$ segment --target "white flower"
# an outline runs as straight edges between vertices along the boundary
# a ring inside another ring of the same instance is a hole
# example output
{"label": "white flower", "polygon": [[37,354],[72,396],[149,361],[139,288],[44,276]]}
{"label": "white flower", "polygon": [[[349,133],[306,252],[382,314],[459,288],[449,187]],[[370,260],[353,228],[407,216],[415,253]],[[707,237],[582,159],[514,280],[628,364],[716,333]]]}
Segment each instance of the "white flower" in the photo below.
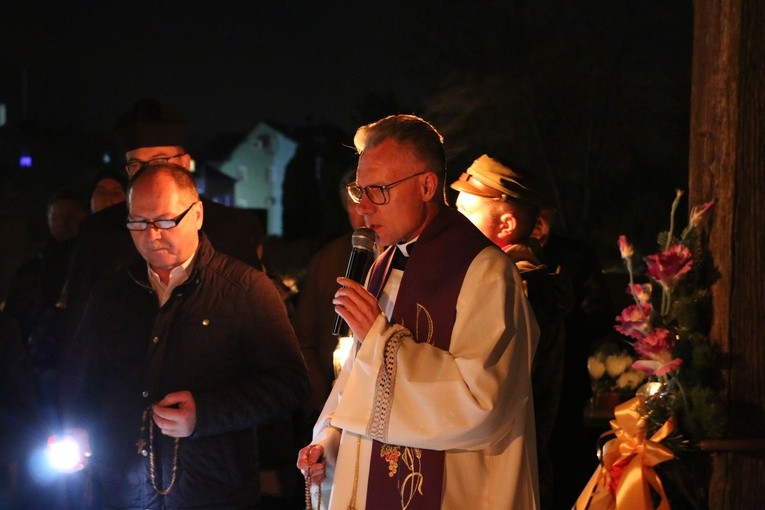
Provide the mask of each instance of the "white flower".
{"label": "white flower", "polygon": [[619,376],[619,377],[616,383],[618,388],[623,389],[636,389],[643,381],[646,378],[647,374],[643,372],[632,370],[630,369]]}
{"label": "white flower", "polygon": [[590,356],[587,362],[587,366],[590,376],[594,379],[600,379],[605,373],[606,367],[602,360],[599,356]]}
{"label": "white flower", "polygon": [[632,357],[626,354],[614,354],[606,357],[605,364],[606,370],[610,376],[616,378],[628,370],[634,361]]}

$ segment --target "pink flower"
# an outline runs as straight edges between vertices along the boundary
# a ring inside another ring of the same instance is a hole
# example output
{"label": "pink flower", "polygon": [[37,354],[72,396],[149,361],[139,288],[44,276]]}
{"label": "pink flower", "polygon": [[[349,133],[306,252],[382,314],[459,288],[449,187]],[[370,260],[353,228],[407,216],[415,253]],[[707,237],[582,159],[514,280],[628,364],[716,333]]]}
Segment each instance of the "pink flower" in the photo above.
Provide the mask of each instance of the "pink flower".
{"label": "pink flower", "polygon": [[621,256],[624,259],[630,259],[633,255],[634,251],[632,246],[624,235],[620,235],[618,239],[618,244]]}
{"label": "pink flower", "polygon": [[654,356],[663,351],[669,352],[671,345],[671,334],[669,330],[661,328],[650,330],[645,336],[638,339],[634,344],[634,348],[637,354],[645,358],[655,359]]}
{"label": "pink flower", "polygon": [[654,360],[639,360],[634,362],[632,366],[633,369],[641,371],[658,376],[665,376],[670,373],[675,372],[679,369],[683,362],[682,358],[674,358],[665,362]]}
{"label": "pink flower", "polygon": [[665,376],[670,373],[677,372],[683,363],[683,360],[680,358],[675,358],[662,364],[655,370],[654,375],[661,377]]}
{"label": "pink flower", "polygon": [[664,288],[669,290],[673,289],[681,277],[691,269],[693,264],[692,255],[689,249],[681,244],[675,244],[668,249],[658,254],[651,255],[646,257],[647,273],[650,277],[659,282]]}
{"label": "pink flower", "polygon": [[714,199],[705,203],[698,207],[694,206],[692,209],[690,216],[689,225],[692,228],[696,228],[700,226],[708,218],[710,211],[714,204]]}
{"label": "pink flower", "polygon": [[619,332],[629,337],[639,340],[645,336],[649,330],[649,320],[652,309],[651,304],[641,304],[639,308],[638,305],[632,305],[623,309],[620,315],[616,317],[617,324],[613,327]]}
{"label": "pink flower", "polygon": [[652,288],[651,284],[631,284],[627,286],[626,293],[634,296],[640,303],[644,304],[649,303],[651,298]]}
{"label": "pink flower", "polygon": [[664,376],[670,373],[677,371],[683,363],[682,359],[672,357],[670,339],[671,332],[663,328],[659,328],[650,332],[644,338],[637,341],[634,345],[636,351],[640,355],[649,358],[636,361],[631,365],[633,369],[638,370],[659,376]]}

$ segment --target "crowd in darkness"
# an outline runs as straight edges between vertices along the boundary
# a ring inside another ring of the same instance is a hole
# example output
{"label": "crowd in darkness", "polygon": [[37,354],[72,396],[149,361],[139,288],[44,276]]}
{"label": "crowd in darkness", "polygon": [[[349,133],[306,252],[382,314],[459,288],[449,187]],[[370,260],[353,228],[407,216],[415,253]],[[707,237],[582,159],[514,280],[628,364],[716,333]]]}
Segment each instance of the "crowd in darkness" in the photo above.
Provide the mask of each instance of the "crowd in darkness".
{"label": "crowd in darkness", "polygon": [[[557,231],[555,206],[541,184],[513,170],[513,158],[500,147],[476,147],[475,162],[452,184],[438,168],[386,181],[369,177],[389,163],[388,146],[420,156],[415,142],[396,132],[386,133],[386,124],[437,131],[416,116],[392,116],[364,128],[383,130],[360,162],[336,183],[339,202],[348,215],[347,233],[315,249],[295,290],[269,269],[263,226],[257,217],[200,197],[189,174],[188,121],[181,112],[156,100],[144,98],[115,120],[114,134],[124,148],[124,172],[106,171],[96,174],[85,197],[78,189],[61,188],[47,202],[47,239],[39,252],[16,269],[0,308],[0,509],[48,508],[61,510],[200,505],[212,508],[305,509],[306,478],[320,485],[325,481],[325,464],[337,461],[329,451],[321,423],[336,396],[352,383],[361,378],[350,363],[337,390],[332,355],[337,339],[329,331],[337,306],[350,308],[367,295],[350,296],[356,285],[346,281],[347,294],[338,291],[351,248],[351,231],[371,222],[369,208],[383,208],[406,179],[430,193],[422,208],[429,216],[414,236],[390,239],[375,248],[375,274],[388,279],[397,245],[408,259],[410,241],[442,247],[425,233],[433,218],[450,218],[445,228],[477,235],[470,254],[451,246],[467,266],[481,250],[498,247],[508,256],[529,307],[528,332],[538,325],[536,353],[527,375],[537,427],[531,433],[537,457],[531,500],[538,509],[570,509],[597,461],[593,446],[598,433],[583,424],[582,411],[591,394],[585,360],[598,341],[609,334],[616,309],[598,261],[586,245]],[[42,472],[37,454],[53,431],[89,429],[94,456],[84,470],[62,475]],[[359,342],[358,349],[366,349],[371,321],[345,316]],[[389,310],[371,300],[370,310],[385,313],[391,322],[410,315],[395,310],[395,292]],[[460,193],[455,207],[432,206],[445,192],[437,184]],[[416,334],[402,337],[397,330],[391,339],[421,344]],[[401,292],[414,292],[411,281],[401,278]],[[420,253],[406,264],[429,264]],[[433,267],[447,267],[451,249]],[[396,395],[405,399],[403,382]],[[351,419],[344,431],[355,431]],[[208,351],[205,342],[218,342]]]}

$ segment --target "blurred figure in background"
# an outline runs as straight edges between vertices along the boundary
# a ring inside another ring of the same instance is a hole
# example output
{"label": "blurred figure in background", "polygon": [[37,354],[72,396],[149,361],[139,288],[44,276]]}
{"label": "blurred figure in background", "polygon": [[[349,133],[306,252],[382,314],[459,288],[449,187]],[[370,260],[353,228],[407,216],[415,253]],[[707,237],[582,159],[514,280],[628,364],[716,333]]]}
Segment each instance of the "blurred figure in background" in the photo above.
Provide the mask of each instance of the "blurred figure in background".
{"label": "blurred figure in background", "polygon": [[352,247],[352,235],[355,230],[364,226],[364,218],[358,212],[346,189],[346,185],[355,179],[355,169],[348,172],[342,177],[339,190],[340,198],[347,213],[351,230],[322,247],[310,260],[300,293],[294,321],[294,325],[309,372],[311,384],[311,393],[304,409],[308,420],[311,424],[315,421],[329,394],[335,377],[335,369],[333,363],[333,354],[338,342],[338,337],[332,334],[335,314],[332,300],[337,288],[336,278],[345,274]]}
{"label": "blurred figure in background", "polygon": [[562,391],[560,397],[559,417],[553,430],[550,445],[554,453],[554,476],[556,481],[555,510],[567,510],[571,508],[598,462],[595,445],[601,430],[586,428],[583,419],[583,411],[592,394],[587,366],[587,358],[596,345],[607,335],[611,333],[617,310],[603,274],[602,268],[593,251],[582,241],[558,233],[553,229],[557,211],[549,206],[541,210],[533,235],[539,240],[541,248],[538,252],[539,259],[552,270],[564,275],[571,283],[574,304],[565,317],[566,341]]}
{"label": "blurred figure in background", "polygon": [[[47,209],[48,238],[39,253],[19,267],[14,278],[5,309],[18,323],[23,341],[28,342],[31,334],[40,326],[40,322],[58,303],[66,277],[74,248],[82,223],[88,215],[88,206],[79,192],[69,189],[62,189],[55,192],[49,199]],[[48,357],[47,353],[33,351],[33,357]],[[41,344],[32,349],[44,349]],[[37,365],[40,360],[35,360],[33,364]]]}
{"label": "blurred figure in background", "polygon": [[51,237],[43,252],[38,305],[39,314],[34,329],[28,338],[31,360],[38,382],[41,404],[49,420],[54,420],[57,416],[54,386],[58,368],[59,357],[63,339],[61,332],[63,317],[59,302],[82,223],[88,218],[89,210],[80,193],[64,190],[54,195],[48,210],[48,220]]}
{"label": "blurred figure in background", "polygon": [[88,215],[88,210],[84,203],[80,193],[69,189],[63,189],[56,192],[49,200],[48,205],[47,216],[48,226],[52,239],[60,243],[70,241],[78,236],[80,232],[80,227],[83,221]]}
{"label": "blurred figure in background", "polygon": [[93,180],[90,202],[91,213],[96,213],[111,206],[124,202],[126,199],[126,193],[127,179],[123,174],[117,173],[109,170],[105,170],[97,174]]}
{"label": "blurred figure in background", "polygon": [[[21,266],[16,274],[5,310],[19,325],[19,341],[4,338],[6,352],[2,353],[3,375],[7,375],[7,383],[15,385],[8,390],[17,394],[6,401],[6,392],[0,400],[1,412],[12,412],[15,406],[23,405],[28,410],[34,404],[34,417],[40,421],[37,425],[24,417],[10,415],[15,426],[11,430],[14,438],[1,444],[14,446],[8,450],[29,457],[33,450],[30,435],[34,431],[36,447],[41,448],[45,443],[47,430],[53,429],[58,425],[59,411],[56,395],[56,381],[63,338],[62,333],[63,316],[58,302],[81,225],[88,213],[88,206],[82,194],[70,189],[62,189],[55,192],[48,201],[47,216],[49,235],[40,253]],[[28,502],[17,508],[65,508],[57,502],[63,495],[51,486],[30,486]],[[18,464],[25,472],[19,472],[18,482],[22,485],[33,480],[26,477],[26,464]],[[19,342],[24,353],[18,351]],[[7,323],[4,332],[8,334]]]}

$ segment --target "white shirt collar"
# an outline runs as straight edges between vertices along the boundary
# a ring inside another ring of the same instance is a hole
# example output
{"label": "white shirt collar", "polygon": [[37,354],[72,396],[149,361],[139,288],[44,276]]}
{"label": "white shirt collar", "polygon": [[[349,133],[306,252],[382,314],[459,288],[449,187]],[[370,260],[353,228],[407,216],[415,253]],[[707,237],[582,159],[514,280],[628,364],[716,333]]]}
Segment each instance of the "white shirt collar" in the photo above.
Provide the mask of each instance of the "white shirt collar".
{"label": "white shirt collar", "polygon": [[181,265],[174,268],[170,272],[167,286],[162,282],[160,276],[147,264],[148,278],[151,285],[158,297],[160,306],[163,306],[168,300],[173,290],[178,286],[185,282],[189,277],[191,273],[191,266],[196,253],[194,253],[185,261]]}

